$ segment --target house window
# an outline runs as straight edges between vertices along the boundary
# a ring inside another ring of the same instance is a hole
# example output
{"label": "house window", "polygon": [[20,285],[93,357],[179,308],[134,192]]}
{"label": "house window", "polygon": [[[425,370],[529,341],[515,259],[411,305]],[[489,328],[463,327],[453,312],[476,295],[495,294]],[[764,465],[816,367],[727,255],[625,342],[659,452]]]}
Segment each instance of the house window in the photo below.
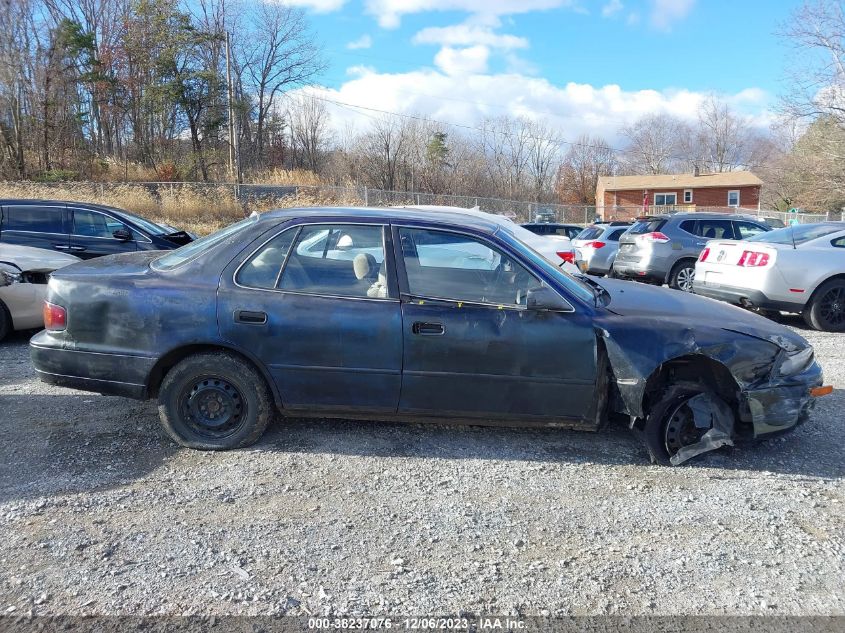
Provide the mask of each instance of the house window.
{"label": "house window", "polygon": [[740,203],[740,190],[734,190],[732,191],[728,191],[728,207],[739,207]]}
{"label": "house window", "polygon": [[691,189],[688,189],[684,190],[684,204],[688,204],[692,203],[693,199],[693,192]]}
{"label": "house window", "polygon": [[669,206],[677,204],[676,197],[676,193],[654,193],[654,206]]}

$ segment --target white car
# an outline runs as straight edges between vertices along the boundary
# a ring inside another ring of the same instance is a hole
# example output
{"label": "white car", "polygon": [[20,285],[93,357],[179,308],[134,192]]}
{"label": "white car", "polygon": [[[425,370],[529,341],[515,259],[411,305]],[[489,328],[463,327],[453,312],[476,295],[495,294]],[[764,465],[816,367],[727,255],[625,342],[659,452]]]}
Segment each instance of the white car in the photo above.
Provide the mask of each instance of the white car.
{"label": "white car", "polygon": [[42,308],[46,293],[49,274],[55,270],[82,260],[72,255],[36,248],[6,244],[0,244],[0,340],[4,339],[10,331],[39,328],[43,326]]}
{"label": "white car", "polygon": [[511,234],[555,265],[572,274],[581,274],[575,264],[575,251],[567,237],[538,235],[520,225],[504,215],[490,213],[482,211],[477,207],[469,208],[429,205],[406,205],[393,208],[407,208],[466,214],[484,218],[506,227]]}
{"label": "white car", "polygon": [[695,293],[746,307],[767,311],[801,313],[807,324],[816,330],[845,332],[845,223],[839,222],[797,225],[759,234],[746,240],[709,240],[696,263],[693,287]]}

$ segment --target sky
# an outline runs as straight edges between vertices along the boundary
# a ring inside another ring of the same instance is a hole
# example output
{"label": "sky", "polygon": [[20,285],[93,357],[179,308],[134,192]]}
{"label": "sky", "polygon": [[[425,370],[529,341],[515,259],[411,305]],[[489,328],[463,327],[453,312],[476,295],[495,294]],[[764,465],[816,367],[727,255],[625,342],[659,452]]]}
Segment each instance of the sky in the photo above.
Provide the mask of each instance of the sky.
{"label": "sky", "polygon": [[647,113],[666,112],[694,122],[701,99],[715,93],[756,126],[768,127],[774,119],[778,95],[784,93],[791,46],[778,32],[783,29],[799,2],[780,0],[276,0],[306,9],[329,66],[317,81],[325,87],[312,93],[347,106],[330,105],[334,128],[366,127],[379,113],[350,106],[418,115],[455,125],[477,126],[484,117],[511,115],[545,120],[570,139],[584,133],[600,135],[612,142],[619,138],[619,129]]}

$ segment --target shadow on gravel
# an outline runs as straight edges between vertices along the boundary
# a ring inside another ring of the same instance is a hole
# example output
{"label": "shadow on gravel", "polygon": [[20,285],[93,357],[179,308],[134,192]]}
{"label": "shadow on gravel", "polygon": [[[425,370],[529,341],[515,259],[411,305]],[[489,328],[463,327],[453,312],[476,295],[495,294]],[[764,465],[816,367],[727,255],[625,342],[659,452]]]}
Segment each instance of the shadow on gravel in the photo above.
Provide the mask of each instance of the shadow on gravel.
{"label": "shadow on gravel", "polygon": [[[257,447],[265,451],[328,453],[374,457],[517,460],[586,464],[650,466],[648,455],[638,436],[622,426],[611,424],[606,430],[594,433],[557,429],[536,429],[426,424],[410,424],[289,418],[280,421],[271,428]],[[845,427],[838,412],[845,408],[845,392],[837,390],[834,394],[823,399],[810,421],[792,432],[775,438],[744,443],[695,458],[680,468],[721,469],[732,471],[760,471],[829,479],[845,477],[845,459],[840,448],[845,442]]]}
{"label": "shadow on gravel", "polygon": [[125,484],[146,476],[164,463],[179,448],[164,437],[159,430],[155,408],[152,404],[85,393],[78,395],[0,395],[0,432],[4,440],[0,443],[0,503],[45,496],[108,488]]}

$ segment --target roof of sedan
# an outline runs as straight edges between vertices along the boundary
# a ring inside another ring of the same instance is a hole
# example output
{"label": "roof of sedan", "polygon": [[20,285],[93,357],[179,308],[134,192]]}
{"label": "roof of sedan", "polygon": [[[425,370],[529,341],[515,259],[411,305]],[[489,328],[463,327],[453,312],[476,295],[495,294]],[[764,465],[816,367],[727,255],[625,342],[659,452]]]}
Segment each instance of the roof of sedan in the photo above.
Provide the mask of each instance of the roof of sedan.
{"label": "roof of sedan", "polygon": [[371,219],[396,220],[407,219],[434,222],[473,228],[488,232],[493,232],[502,225],[511,222],[507,218],[471,209],[439,207],[435,208],[405,207],[310,207],[304,208],[278,209],[261,214],[261,218],[342,217],[346,218],[353,217]]}

